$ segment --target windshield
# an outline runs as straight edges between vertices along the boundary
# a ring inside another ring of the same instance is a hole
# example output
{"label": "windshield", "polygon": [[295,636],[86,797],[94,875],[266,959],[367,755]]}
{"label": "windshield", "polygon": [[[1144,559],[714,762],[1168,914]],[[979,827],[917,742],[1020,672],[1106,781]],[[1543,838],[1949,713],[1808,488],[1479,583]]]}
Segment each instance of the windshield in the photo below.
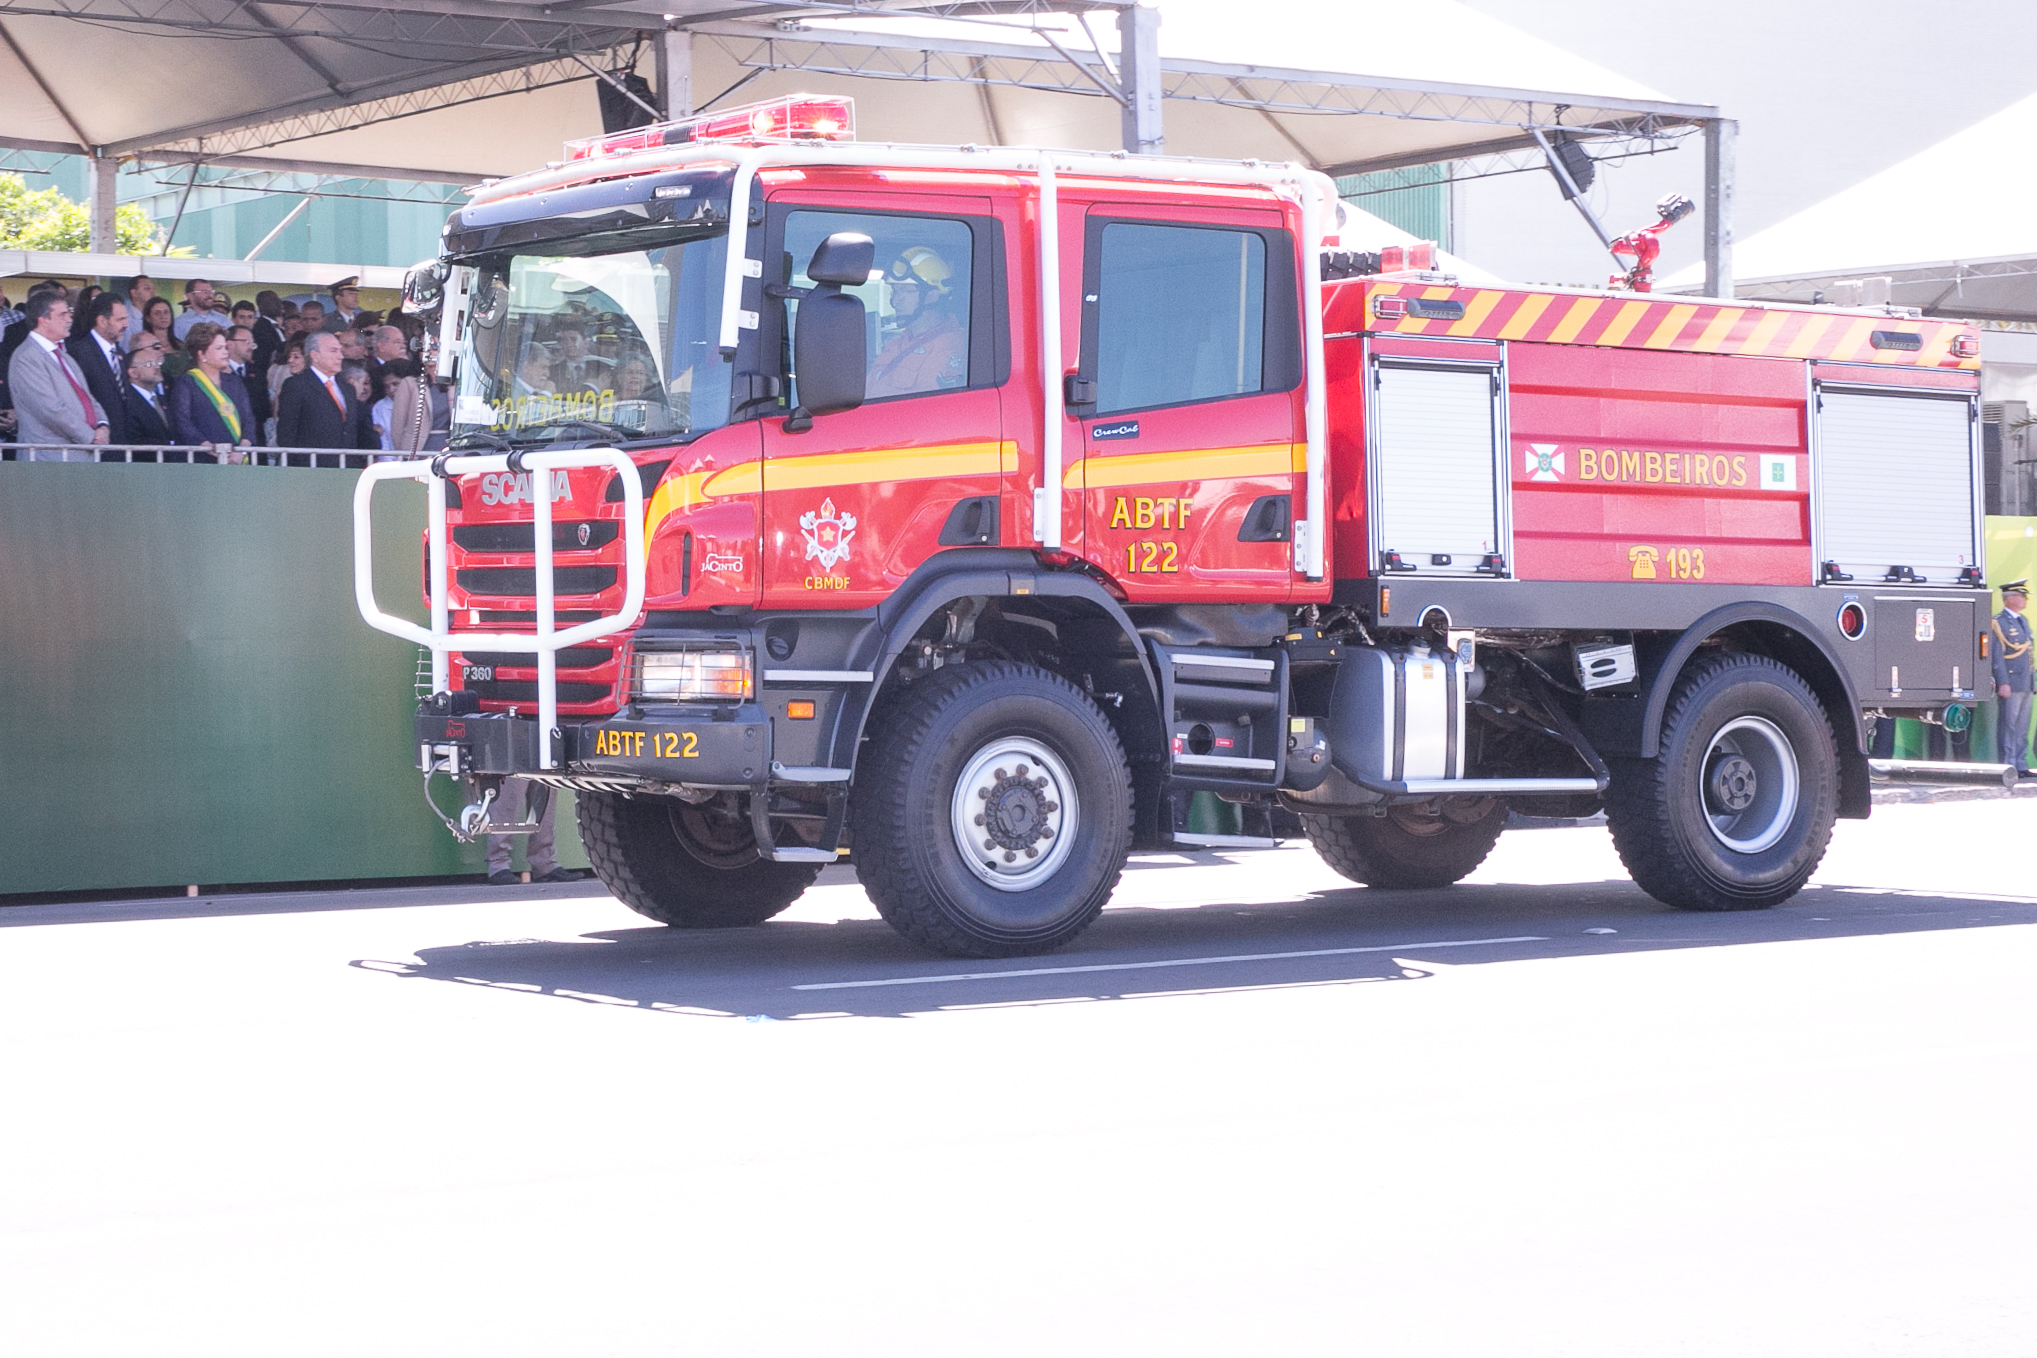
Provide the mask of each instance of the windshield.
{"label": "windshield", "polygon": [[453,420],[454,435],[489,431],[511,438],[690,437],[727,424],[730,411],[730,369],[717,348],[726,236],[717,235],[650,248],[502,256],[482,261],[476,280]]}

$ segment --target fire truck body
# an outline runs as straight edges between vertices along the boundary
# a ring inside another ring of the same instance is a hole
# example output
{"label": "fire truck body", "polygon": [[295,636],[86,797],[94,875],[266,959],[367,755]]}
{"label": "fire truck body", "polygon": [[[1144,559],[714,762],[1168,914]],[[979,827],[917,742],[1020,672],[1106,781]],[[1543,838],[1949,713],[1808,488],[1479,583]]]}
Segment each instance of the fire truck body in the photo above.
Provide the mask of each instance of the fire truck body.
{"label": "fire truck body", "polygon": [[[985,957],[1057,947],[1095,917],[1130,848],[1268,843],[1292,814],[1339,871],[1379,886],[1441,886],[1477,866],[1512,808],[1570,815],[1608,804],[1620,850],[1644,888],[1686,908],[1757,908],[1788,897],[1815,868],[1834,816],[1868,814],[1865,714],[1938,711],[1969,701],[1986,656],[1977,487],[1977,343],[1967,326],[1909,316],[1558,289],[1465,286],[1432,270],[1385,273],[1340,244],[1326,181],[1306,171],[1038,153],[704,146],[591,158],[486,189],[450,222],[439,268],[459,453],[429,479],[446,504],[447,679],[417,718],[425,771],[576,788],[590,857],[618,895],[651,917],[693,927],[766,919],[845,848],[887,919],[929,947]],[[556,705],[544,701],[543,656],[463,644],[459,632],[526,635],[615,613],[631,580],[625,478],[605,467],[519,469],[552,450],[617,446],[640,471],[643,614],[556,654]],[[547,620],[531,526],[540,494],[550,510],[555,619]]]}

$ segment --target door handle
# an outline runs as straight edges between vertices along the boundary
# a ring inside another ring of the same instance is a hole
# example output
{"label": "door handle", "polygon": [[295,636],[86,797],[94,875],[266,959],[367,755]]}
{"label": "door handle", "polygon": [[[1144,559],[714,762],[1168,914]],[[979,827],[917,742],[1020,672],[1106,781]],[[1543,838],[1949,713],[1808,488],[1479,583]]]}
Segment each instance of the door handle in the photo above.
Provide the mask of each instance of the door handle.
{"label": "door handle", "polygon": [[1242,542],[1284,542],[1289,540],[1291,528],[1291,499],[1288,494],[1259,496],[1246,512],[1238,533],[1238,540]]}

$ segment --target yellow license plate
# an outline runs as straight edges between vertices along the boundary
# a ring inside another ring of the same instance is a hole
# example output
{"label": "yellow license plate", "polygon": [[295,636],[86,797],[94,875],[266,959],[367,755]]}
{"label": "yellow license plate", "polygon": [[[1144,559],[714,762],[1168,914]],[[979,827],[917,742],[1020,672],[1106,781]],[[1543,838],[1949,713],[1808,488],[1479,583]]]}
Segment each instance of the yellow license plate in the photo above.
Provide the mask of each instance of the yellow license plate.
{"label": "yellow license plate", "polygon": [[694,731],[665,729],[650,730],[606,727],[595,733],[593,753],[596,757],[670,759],[699,758],[699,737]]}

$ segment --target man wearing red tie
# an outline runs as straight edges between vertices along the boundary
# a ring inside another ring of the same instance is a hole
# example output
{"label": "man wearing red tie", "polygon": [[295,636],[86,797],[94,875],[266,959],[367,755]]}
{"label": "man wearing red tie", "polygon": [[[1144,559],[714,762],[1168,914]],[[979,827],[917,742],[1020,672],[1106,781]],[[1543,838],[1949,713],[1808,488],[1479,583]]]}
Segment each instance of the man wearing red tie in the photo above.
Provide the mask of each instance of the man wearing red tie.
{"label": "man wearing red tie", "polygon": [[[64,293],[55,290],[30,298],[23,311],[31,330],[15,350],[9,363],[8,378],[19,422],[14,438],[21,444],[95,445],[109,442],[109,420],[103,407],[89,392],[84,375],[64,345],[70,331],[73,310]],[[88,447],[25,449],[25,461],[95,461],[97,456]]]}
{"label": "man wearing red tie", "polygon": [[280,449],[345,449],[349,453],[324,456],[300,452],[288,454],[288,465],[309,466],[316,456],[318,465],[365,467],[366,456],[352,451],[380,448],[366,409],[338,376],[344,359],[338,338],[329,333],[315,333],[306,339],[307,370],[285,380],[278,395],[276,443]]}

